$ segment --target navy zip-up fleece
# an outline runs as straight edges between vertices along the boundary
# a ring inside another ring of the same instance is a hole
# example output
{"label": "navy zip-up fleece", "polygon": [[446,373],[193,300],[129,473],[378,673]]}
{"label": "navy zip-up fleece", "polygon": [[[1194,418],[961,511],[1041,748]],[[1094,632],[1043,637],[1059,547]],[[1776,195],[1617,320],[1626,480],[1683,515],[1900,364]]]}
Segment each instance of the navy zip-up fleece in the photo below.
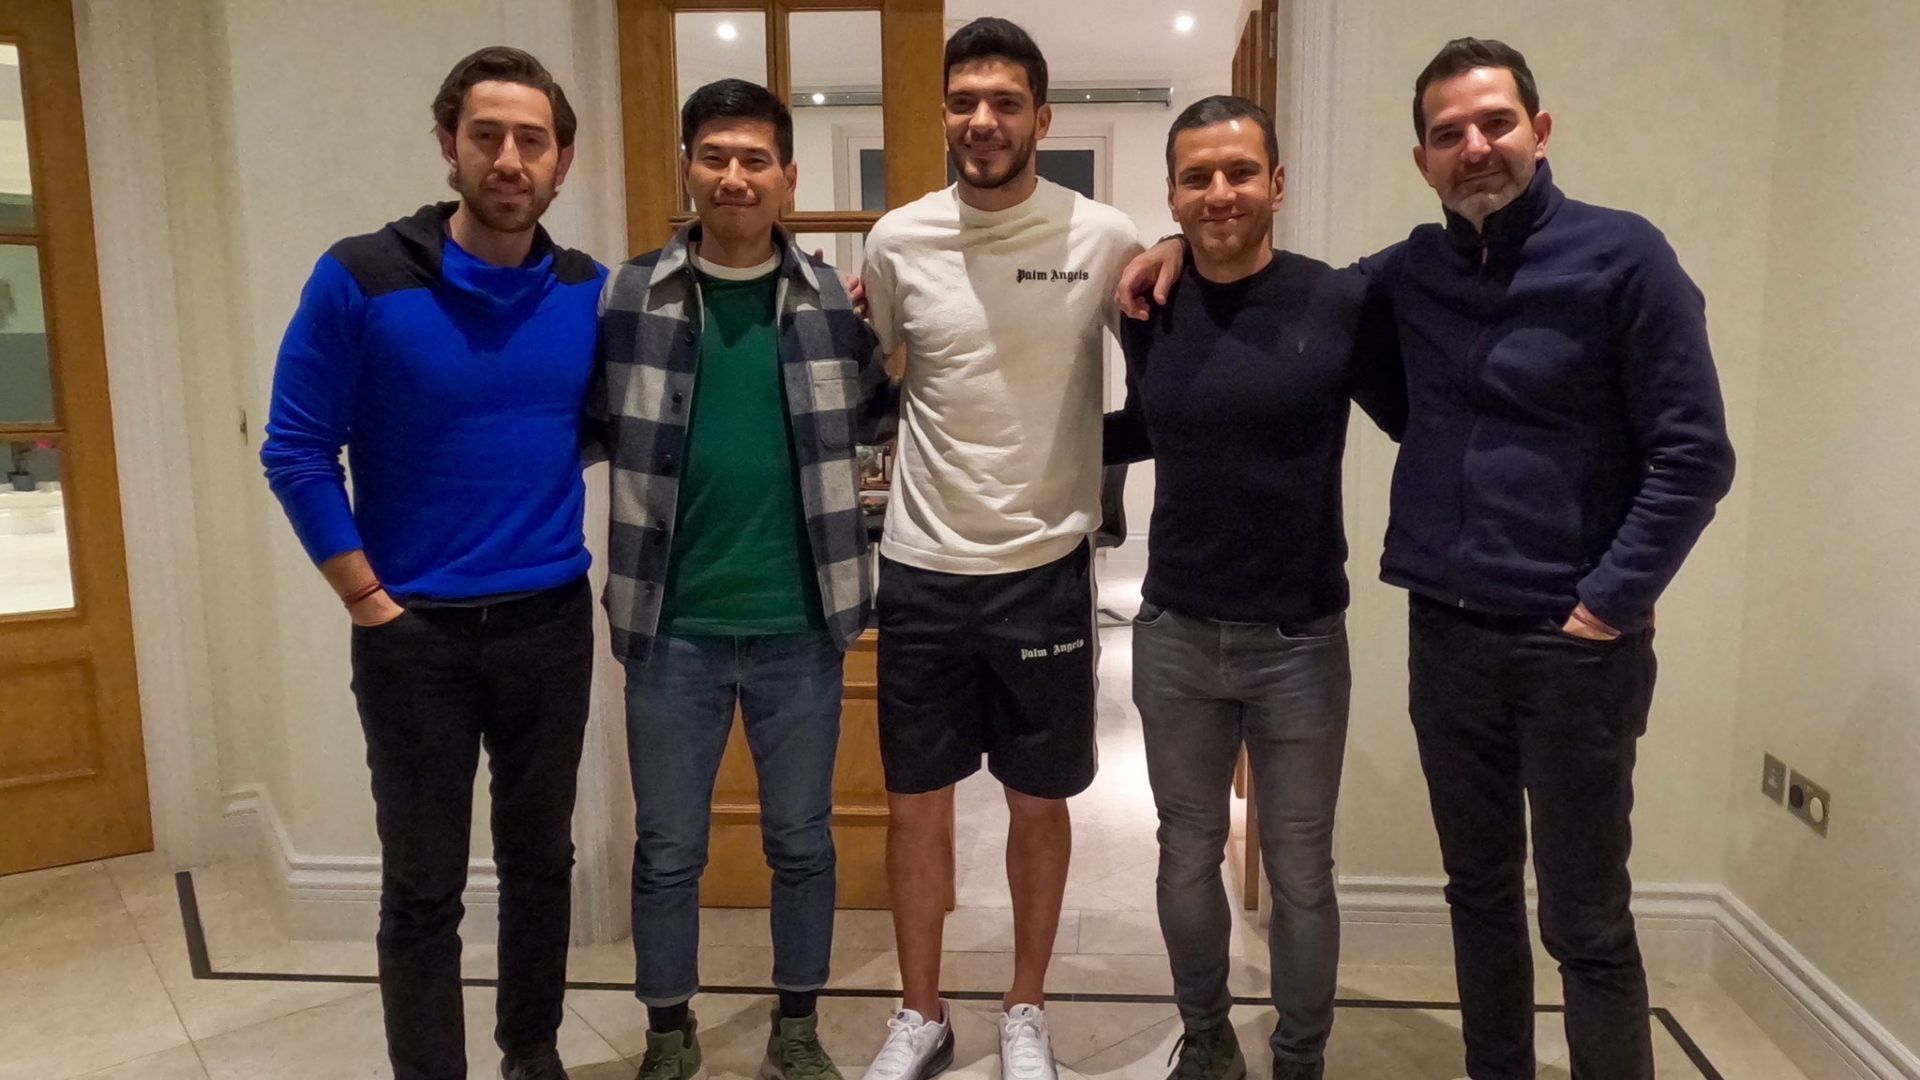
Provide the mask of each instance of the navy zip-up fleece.
{"label": "navy zip-up fleece", "polygon": [[1730,486],[1735,464],[1706,329],[1704,299],[1660,231],[1640,216],[1567,199],[1543,161],[1528,191],[1476,229],[1459,215],[1415,229],[1408,239],[1361,263],[1384,286],[1396,316],[1408,381],[1409,419],[1393,479],[1391,513],[1382,563],[1382,580],[1458,607],[1562,620],[1582,601],[1597,618],[1626,633],[1641,629]]}
{"label": "navy zip-up fleece", "polygon": [[[583,536],[582,411],[595,360],[596,306],[604,270],[583,253],[558,247],[539,229],[529,259],[519,267],[495,267],[464,252],[447,235],[445,225],[457,203],[431,205],[374,233],[341,241],[320,257],[280,348],[262,461],[269,481],[314,563],[361,548],[390,594],[400,598],[469,599],[553,588],[584,576],[590,563]],[[339,457],[346,445],[354,481],[350,507]]]}

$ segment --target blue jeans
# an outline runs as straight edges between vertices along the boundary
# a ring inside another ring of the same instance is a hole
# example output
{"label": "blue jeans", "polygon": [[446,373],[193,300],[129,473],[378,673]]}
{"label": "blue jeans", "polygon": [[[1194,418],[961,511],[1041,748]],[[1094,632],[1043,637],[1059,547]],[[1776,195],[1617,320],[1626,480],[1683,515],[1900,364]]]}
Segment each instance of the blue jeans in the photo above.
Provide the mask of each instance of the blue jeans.
{"label": "blue jeans", "polygon": [[817,989],[827,982],[836,897],[835,854],[831,830],[832,790],[843,690],[843,654],[825,633],[752,637],[660,636],[648,662],[628,664],[627,713],[629,759],[636,804],[637,837],[633,873],[632,912],[637,997],[648,1006],[674,1005],[698,991],[699,881],[707,863],[712,794],[738,702],[758,778],[764,851],[773,876],[771,920],[775,988],[799,991]]}

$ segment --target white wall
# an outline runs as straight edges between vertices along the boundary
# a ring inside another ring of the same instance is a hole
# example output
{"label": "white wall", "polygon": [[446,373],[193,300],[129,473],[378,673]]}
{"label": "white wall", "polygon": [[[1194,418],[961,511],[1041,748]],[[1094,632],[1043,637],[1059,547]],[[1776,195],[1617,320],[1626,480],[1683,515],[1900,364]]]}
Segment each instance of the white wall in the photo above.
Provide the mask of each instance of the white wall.
{"label": "white wall", "polygon": [[[314,261],[335,239],[372,229],[427,202],[449,197],[431,131],[429,103],[445,71],[464,53],[502,38],[500,6],[453,0],[397,6],[373,0],[346,0],[321,7],[292,0],[177,1],[157,21],[176,256],[185,274],[178,301],[190,367],[199,520],[207,550],[206,590],[222,753],[221,783],[229,791],[257,785],[266,788],[299,852],[359,856],[377,851],[366,787],[363,744],[348,685],[347,624],[333,596],[303,553],[260,476],[257,455],[279,340]],[[237,437],[243,409],[250,435]]]}
{"label": "white wall", "polygon": [[[485,5],[456,0],[399,7],[367,0],[318,8],[289,0],[156,0],[141,46],[153,57],[161,137],[152,174],[164,178],[158,215],[178,274],[167,300],[176,315],[190,466],[169,475],[192,477],[193,519],[204,572],[195,587],[207,613],[202,706],[190,701],[191,737],[219,744],[206,786],[231,795],[263,794],[301,868],[324,867],[334,888],[364,890],[378,855],[359,723],[349,690],[348,621],[297,543],[262,477],[257,456],[279,340],[315,259],[339,237],[370,231],[424,203],[450,198],[432,130],[429,101],[453,61],[481,45],[504,42],[533,49],[573,91],[582,140],[567,187],[545,221],[556,237],[612,261],[624,257],[616,81],[574,82],[575,65],[614,73],[611,0],[548,0],[543,4]],[[626,878],[622,852],[632,846],[618,719],[619,673],[610,663],[597,672],[576,833],[579,875],[595,882],[576,901],[575,936],[609,940],[625,922],[614,884]],[[488,853],[484,772],[476,784],[474,855]],[[605,520],[604,485],[589,473],[589,520]],[[305,924],[359,935],[353,917],[329,921]],[[589,547],[604,553],[603,531],[589,527]],[[149,731],[150,746],[174,735]]]}
{"label": "white wall", "polygon": [[[171,292],[178,318],[189,441],[198,543],[207,572],[200,574],[202,605],[207,612],[208,690],[218,747],[221,791],[245,785],[287,786],[290,774],[280,695],[281,669],[276,598],[282,589],[269,575],[262,525],[272,510],[254,451],[262,416],[252,404],[266,392],[263,376],[241,343],[251,331],[251,308],[241,286],[245,279],[244,220],[233,213],[237,169],[224,10],[207,0],[162,0],[153,8],[153,41],[163,138],[161,144],[172,261],[181,272]],[[249,412],[250,434],[241,433],[242,412]]]}
{"label": "white wall", "polygon": [[[1320,254],[1339,263],[1403,238],[1415,224],[1439,219],[1440,205],[1412,166],[1411,87],[1416,74],[1448,38],[1467,34],[1505,39],[1527,54],[1556,125],[1550,151],[1558,183],[1574,198],[1635,210],[1661,226],[1708,297],[1710,326],[1737,447],[1750,446],[1767,249],[1764,228],[1771,185],[1765,171],[1729,165],[1771,159],[1778,79],[1781,2],[1686,6],[1643,0],[1597,6],[1564,0],[1477,0],[1447,5],[1375,0],[1336,60],[1365,92],[1345,139],[1358,168],[1332,195],[1347,220],[1333,231],[1352,247]],[[1642,742],[1634,871],[1642,881],[1717,881],[1725,835],[1720,815],[1730,779],[1724,764],[1734,720],[1730,688],[1737,668],[1748,488],[1743,479],[1659,608],[1661,680],[1648,737]],[[1355,699],[1337,851],[1345,874],[1438,875],[1438,856],[1405,707],[1405,594],[1376,582],[1392,458],[1391,446],[1364,424],[1356,424],[1348,462],[1348,517],[1354,586]]]}
{"label": "white wall", "polygon": [[[1919,392],[1920,226],[1911,210],[1920,162],[1920,128],[1905,117],[1905,104],[1920,97],[1920,7],[1907,0],[1872,0],[1842,5],[1795,0],[1788,5],[1777,152],[1769,159],[1740,159],[1737,172],[1769,175],[1775,187],[1756,426],[1742,465],[1752,508],[1736,726],[1731,745],[1726,862],[1728,887],[1911,1047],[1920,1048],[1920,856],[1913,830],[1920,817],[1920,579],[1911,566],[1920,546],[1920,439],[1914,423]],[[1822,840],[1756,791],[1761,755],[1769,750],[1833,792],[1829,837]]]}

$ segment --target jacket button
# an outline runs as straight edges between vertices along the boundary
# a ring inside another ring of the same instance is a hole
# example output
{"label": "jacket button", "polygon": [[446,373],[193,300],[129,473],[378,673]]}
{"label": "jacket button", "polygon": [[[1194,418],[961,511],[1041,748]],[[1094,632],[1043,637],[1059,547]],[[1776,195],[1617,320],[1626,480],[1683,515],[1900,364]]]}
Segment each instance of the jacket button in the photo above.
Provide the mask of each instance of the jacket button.
{"label": "jacket button", "polygon": [[684,340],[689,343],[694,343],[697,339],[697,334],[693,329],[688,329],[684,334]]}

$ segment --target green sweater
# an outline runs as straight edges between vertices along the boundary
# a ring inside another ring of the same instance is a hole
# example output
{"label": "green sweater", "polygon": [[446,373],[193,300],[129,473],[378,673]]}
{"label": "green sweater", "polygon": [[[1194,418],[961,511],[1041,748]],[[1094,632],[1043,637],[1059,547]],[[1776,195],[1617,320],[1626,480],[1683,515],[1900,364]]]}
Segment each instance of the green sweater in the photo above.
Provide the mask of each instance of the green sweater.
{"label": "green sweater", "polygon": [[777,263],[746,281],[713,276],[703,264],[698,275],[704,325],[661,622],[663,632],[685,635],[761,636],[816,631],[824,627],[787,420],[776,325]]}

